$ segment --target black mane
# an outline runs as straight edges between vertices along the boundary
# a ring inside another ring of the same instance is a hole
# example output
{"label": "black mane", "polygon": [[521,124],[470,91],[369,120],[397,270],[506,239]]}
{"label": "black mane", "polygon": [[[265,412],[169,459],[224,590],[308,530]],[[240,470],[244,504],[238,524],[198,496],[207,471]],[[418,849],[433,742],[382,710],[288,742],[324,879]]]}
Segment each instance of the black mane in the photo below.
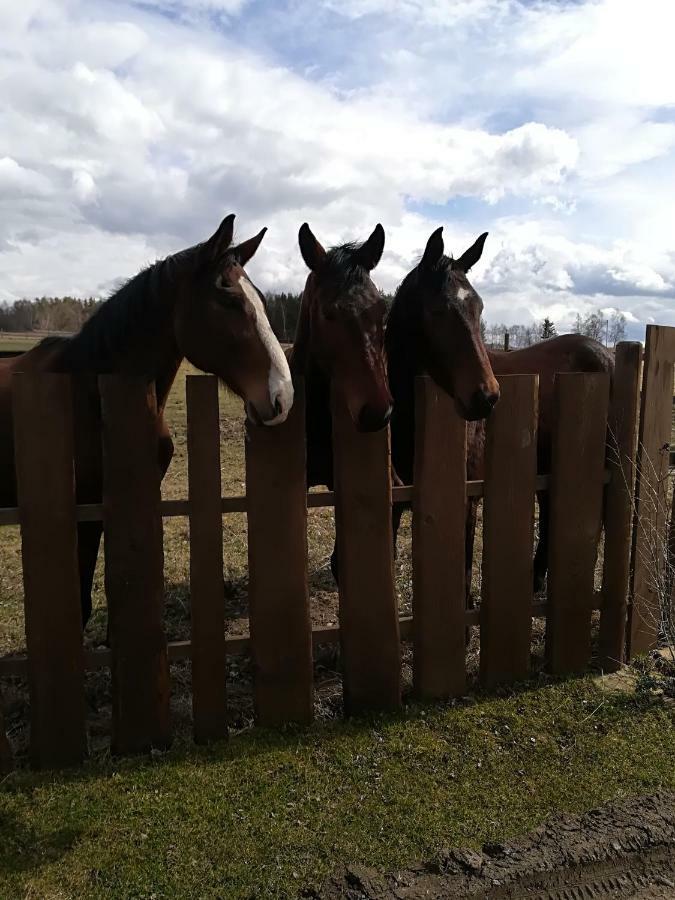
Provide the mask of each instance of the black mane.
{"label": "black mane", "polygon": [[[171,311],[171,305],[166,295],[166,290],[175,272],[175,263],[182,253],[156,262],[143,269],[113,293],[93,314],[84,324],[79,332],[71,338],[63,339],[64,349],[61,359],[64,369],[73,372],[81,371],[99,373],[114,372],[117,362],[130,350],[144,346],[148,348],[148,360],[152,356],[150,348]],[[54,339],[46,338],[42,344]]]}

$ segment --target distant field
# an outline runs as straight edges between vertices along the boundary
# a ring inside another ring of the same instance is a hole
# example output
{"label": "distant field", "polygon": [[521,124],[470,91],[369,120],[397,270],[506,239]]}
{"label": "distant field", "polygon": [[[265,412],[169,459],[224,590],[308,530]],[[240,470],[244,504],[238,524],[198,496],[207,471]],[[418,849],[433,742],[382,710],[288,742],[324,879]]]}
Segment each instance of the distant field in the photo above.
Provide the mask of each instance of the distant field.
{"label": "distant field", "polygon": [[5,351],[24,351],[29,349],[37,343],[41,339],[42,335],[38,336],[31,333],[14,333],[0,332],[0,352]]}

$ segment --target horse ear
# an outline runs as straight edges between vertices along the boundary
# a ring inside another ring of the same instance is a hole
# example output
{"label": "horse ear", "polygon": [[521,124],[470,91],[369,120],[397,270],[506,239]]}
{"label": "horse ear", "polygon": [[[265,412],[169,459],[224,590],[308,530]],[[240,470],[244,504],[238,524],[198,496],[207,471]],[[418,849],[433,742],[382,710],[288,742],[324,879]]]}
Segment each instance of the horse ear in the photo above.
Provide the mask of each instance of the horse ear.
{"label": "horse ear", "polygon": [[320,265],[326,257],[326,251],[314,236],[308,224],[304,223],[299,230],[299,243],[300,249],[303,259],[310,270],[315,271]]}
{"label": "horse ear", "polygon": [[224,218],[220,225],[214,234],[202,245],[200,255],[203,262],[214,262],[226,252],[230,245],[232,240],[235,214],[230,214]]}
{"label": "horse ear", "polygon": [[429,238],[423,255],[420,264],[423,267],[433,268],[439,262],[443,255],[444,251],[443,230],[443,225],[434,231]]}
{"label": "horse ear", "polygon": [[257,235],[250,239],[239,244],[234,250],[234,254],[237,260],[242,267],[246,265],[256,252],[267,230],[264,226]]}
{"label": "horse ear", "polygon": [[368,239],[356,252],[356,254],[359,264],[369,271],[376,267],[380,260],[383,252],[385,240],[385,233],[381,224],[377,224],[374,230]]}
{"label": "horse ear", "polygon": [[468,250],[458,259],[454,261],[452,268],[467,273],[479,260],[482,254],[485,241],[488,235],[488,232],[482,234]]}

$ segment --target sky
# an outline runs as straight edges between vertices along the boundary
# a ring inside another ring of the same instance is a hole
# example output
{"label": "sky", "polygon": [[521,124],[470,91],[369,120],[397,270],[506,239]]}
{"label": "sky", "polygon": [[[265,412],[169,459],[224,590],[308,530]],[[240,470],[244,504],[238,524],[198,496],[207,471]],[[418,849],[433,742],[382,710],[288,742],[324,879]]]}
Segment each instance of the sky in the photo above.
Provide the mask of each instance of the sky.
{"label": "sky", "polygon": [[666,0],[256,0],[0,0],[0,300],[49,295],[104,296],[144,265],[208,237],[226,214],[234,211],[239,239],[269,229],[248,273],[264,291],[301,290],[307,273],[297,246],[298,227],[306,220],[324,245],[365,239],[379,221],[386,230],[385,254],[372,276],[379,287],[390,292],[416,263],[431,232],[443,224],[446,252],[458,255],[484,231],[490,232],[482,258],[470,277],[484,300],[486,321],[530,324],[549,316],[562,332],[591,310],[624,311],[630,337],[642,339],[646,322],[675,325],[675,2]]}

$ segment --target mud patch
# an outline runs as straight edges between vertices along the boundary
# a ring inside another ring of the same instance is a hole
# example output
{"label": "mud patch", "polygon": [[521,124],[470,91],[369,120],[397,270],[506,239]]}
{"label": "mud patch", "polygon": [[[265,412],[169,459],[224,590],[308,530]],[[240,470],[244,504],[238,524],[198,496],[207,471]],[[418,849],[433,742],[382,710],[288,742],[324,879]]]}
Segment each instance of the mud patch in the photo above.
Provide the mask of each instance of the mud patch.
{"label": "mud patch", "polygon": [[659,793],[648,797],[615,802],[580,816],[557,816],[524,838],[485,845],[481,851],[454,849],[442,851],[432,863],[395,873],[383,874],[363,868],[347,867],[333,878],[319,891],[306,891],[303,896],[320,900],[415,900],[439,898],[489,898],[493,900],[598,900],[602,898],[639,898],[643,900],[675,900],[675,793]]}

